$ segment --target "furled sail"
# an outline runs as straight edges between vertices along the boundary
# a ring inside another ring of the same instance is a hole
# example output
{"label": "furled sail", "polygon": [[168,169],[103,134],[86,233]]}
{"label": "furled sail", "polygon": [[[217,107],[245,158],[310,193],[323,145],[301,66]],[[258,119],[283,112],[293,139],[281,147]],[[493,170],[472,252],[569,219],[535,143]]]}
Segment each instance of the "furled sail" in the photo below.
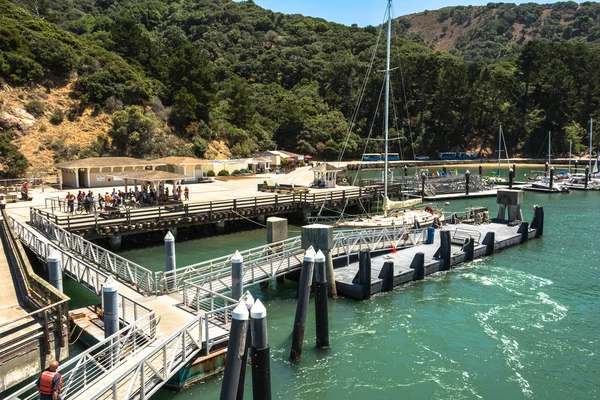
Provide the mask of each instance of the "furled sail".
{"label": "furled sail", "polygon": [[421,203],[422,199],[419,198],[400,201],[392,201],[388,199],[390,198],[384,197],[382,209],[383,208],[384,211],[389,211],[393,209],[405,208],[414,206]]}

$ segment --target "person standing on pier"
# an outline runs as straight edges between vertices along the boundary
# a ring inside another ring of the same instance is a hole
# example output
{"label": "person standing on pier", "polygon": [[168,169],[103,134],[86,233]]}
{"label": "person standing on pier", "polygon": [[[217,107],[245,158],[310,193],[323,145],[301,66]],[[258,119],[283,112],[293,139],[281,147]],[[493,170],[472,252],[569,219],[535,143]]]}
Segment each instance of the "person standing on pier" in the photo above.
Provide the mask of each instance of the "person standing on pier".
{"label": "person standing on pier", "polygon": [[62,375],[59,373],[57,371],[59,365],[58,361],[54,360],[50,364],[48,369],[42,372],[41,376],[37,379],[37,386],[40,400],[60,400],[60,393],[62,390]]}
{"label": "person standing on pier", "polygon": [[189,201],[189,190],[187,186],[186,186],[184,190],[184,197],[186,201]]}

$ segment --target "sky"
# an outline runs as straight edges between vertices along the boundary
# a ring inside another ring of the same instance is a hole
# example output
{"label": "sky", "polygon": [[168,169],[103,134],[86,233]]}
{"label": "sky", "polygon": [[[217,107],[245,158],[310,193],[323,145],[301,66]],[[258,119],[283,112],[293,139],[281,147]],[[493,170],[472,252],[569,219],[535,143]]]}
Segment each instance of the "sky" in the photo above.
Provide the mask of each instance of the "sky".
{"label": "sky", "polygon": [[[254,0],[254,3],[264,8],[287,14],[302,14],[306,16],[319,17],[346,25],[356,24],[362,27],[369,25],[378,25],[383,22],[386,5],[386,0]],[[468,2],[457,0],[441,0],[401,1],[394,1],[394,17],[421,12],[425,10],[436,10],[447,6],[468,5],[484,5],[491,1],[485,0],[472,0]],[[534,1],[530,0],[522,1],[512,1],[517,4],[530,2],[543,3],[553,3],[557,1]]]}

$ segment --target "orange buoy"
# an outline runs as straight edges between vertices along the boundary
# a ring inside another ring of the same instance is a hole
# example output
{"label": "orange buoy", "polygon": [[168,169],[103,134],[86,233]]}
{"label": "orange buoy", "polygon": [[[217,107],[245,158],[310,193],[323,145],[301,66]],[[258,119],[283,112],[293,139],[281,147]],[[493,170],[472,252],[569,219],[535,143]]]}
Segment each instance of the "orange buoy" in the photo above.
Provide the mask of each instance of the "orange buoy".
{"label": "orange buoy", "polygon": [[396,246],[394,245],[392,249],[392,254],[395,254],[396,252]]}

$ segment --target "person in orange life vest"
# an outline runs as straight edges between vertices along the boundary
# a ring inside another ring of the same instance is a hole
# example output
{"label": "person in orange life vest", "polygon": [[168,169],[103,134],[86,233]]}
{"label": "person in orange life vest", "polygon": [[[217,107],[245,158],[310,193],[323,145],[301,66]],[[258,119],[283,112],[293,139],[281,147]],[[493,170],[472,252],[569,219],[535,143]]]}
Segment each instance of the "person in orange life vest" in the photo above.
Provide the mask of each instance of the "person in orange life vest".
{"label": "person in orange life vest", "polygon": [[58,361],[54,360],[50,364],[48,369],[42,372],[41,376],[37,379],[37,386],[40,400],[60,400],[60,393],[62,390],[62,375],[59,373],[57,371],[59,365]]}

